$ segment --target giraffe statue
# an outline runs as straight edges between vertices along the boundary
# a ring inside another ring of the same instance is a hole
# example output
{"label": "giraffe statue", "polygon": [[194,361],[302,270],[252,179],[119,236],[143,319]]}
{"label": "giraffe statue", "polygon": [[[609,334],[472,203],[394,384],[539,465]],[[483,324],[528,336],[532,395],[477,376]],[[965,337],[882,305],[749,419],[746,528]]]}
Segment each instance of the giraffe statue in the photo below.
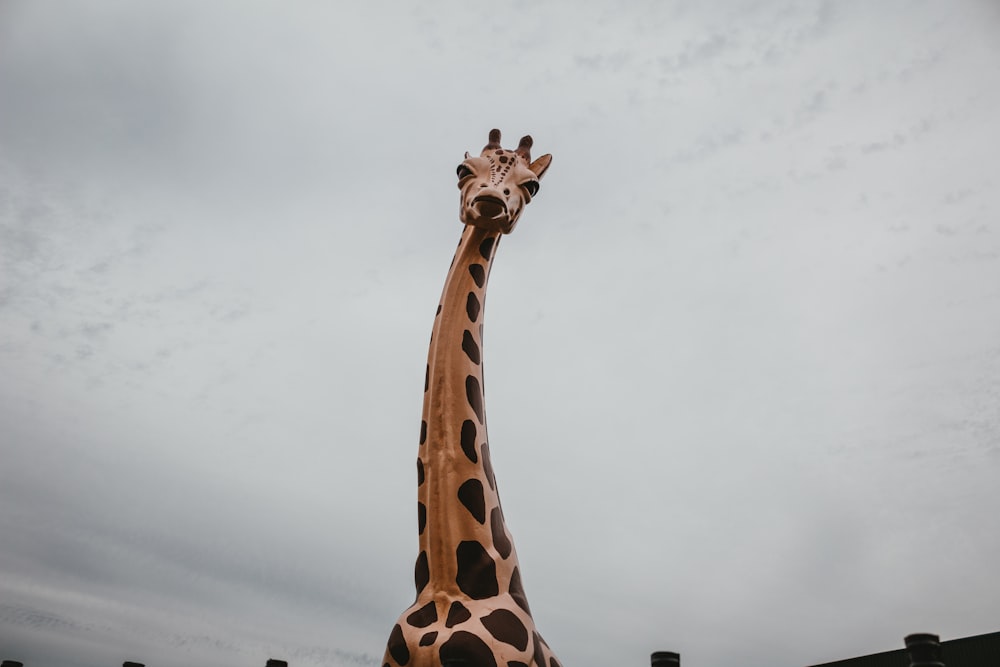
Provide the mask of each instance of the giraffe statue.
{"label": "giraffe statue", "polygon": [[538,192],[539,180],[550,166],[551,154],[530,161],[531,136],[524,136],[514,152],[500,147],[500,130],[493,129],[479,158],[466,155],[457,170],[460,195],[460,221],[466,225],[447,277],[433,327],[427,363],[417,465],[419,554],[415,566],[416,601],[402,613],[391,632],[383,661],[383,667],[561,667],[537,631],[524,592],[517,556],[502,512],[487,441],[482,364],[483,307],[489,273],[501,234],[511,233],[525,207]]}

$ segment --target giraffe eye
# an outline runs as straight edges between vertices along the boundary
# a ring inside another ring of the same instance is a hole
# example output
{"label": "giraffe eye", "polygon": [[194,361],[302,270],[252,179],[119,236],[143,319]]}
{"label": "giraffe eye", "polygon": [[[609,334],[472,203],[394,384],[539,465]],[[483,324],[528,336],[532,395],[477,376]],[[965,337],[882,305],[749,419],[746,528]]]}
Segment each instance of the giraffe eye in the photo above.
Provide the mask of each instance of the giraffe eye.
{"label": "giraffe eye", "polygon": [[540,185],[538,181],[532,180],[522,184],[522,186],[532,198],[536,195],[539,189]]}
{"label": "giraffe eye", "polygon": [[460,181],[464,179],[473,175],[472,170],[464,164],[460,164],[457,169],[457,176]]}

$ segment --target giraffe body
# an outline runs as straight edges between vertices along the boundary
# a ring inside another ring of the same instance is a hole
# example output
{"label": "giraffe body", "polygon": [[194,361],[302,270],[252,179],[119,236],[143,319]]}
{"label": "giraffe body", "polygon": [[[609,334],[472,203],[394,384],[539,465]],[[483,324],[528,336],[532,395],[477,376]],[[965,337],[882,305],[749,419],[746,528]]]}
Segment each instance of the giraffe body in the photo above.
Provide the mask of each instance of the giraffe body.
{"label": "giraffe body", "polygon": [[457,169],[462,193],[460,218],[466,225],[446,280],[431,337],[426,376],[417,470],[419,554],[415,565],[416,600],[399,618],[390,635],[382,665],[390,667],[438,667],[451,664],[473,667],[559,667],[559,663],[536,630],[521,582],[521,574],[513,541],[506,526],[490,459],[483,393],[482,354],[482,316],[488,277],[501,234],[512,231],[525,205],[531,200],[552,157],[546,155],[532,163],[529,154],[531,139],[525,136],[516,152],[501,149],[499,131],[494,130],[480,157],[466,159]]}

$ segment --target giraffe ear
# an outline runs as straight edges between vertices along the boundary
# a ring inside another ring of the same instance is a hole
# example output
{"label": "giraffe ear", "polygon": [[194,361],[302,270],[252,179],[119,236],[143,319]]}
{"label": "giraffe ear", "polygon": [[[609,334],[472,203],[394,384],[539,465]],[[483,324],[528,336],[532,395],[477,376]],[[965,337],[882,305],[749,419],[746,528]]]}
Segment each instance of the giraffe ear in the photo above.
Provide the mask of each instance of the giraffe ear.
{"label": "giraffe ear", "polygon": [[547,154],[538,158],[529,165],[529,168],[540,180],[548,169],[552,159],[551,154]]}

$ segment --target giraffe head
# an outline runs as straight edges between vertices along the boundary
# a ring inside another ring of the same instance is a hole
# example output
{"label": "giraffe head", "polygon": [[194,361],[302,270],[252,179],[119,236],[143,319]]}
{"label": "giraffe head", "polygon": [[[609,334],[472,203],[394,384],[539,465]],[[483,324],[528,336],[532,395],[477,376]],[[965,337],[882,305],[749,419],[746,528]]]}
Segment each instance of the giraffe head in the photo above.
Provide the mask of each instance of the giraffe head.
{"label": "giraffe head", "polygon": [[548,153],[532,162],[530,156],[531,136],[522,137],[516,150],[506,150],[500,147],[500,131],[494,128],[489,135],[489,141],[479,157],[471,157],[469,153],[465,153],[465,160],[457,167],[458,185],[461,192],[460,209],[460,218],[463,223],[493,231],[500,231],[506,234],[512,231],[525,207],[538,192],[540,180],[549,167],[552,158]]}

